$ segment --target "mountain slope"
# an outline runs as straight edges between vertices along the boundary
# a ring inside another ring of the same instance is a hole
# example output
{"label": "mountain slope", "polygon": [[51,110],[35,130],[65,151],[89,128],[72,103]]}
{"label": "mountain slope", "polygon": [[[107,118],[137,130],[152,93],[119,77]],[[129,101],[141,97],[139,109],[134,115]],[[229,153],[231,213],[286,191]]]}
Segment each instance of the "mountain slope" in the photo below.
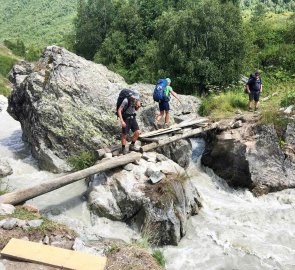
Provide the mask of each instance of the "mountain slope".
{"label": "mountain slope", "polygon": [[73,28],[73,20],[76,15],[77,0],[53,0],[13,0],[9,1],[5,0],[0,0],[0,42],[6,39],[15,39],[19,38],[24,41],[25,45],[44,46],[55,43],[56,44],[61,44],[64,38],[64,35],[69,33]]}

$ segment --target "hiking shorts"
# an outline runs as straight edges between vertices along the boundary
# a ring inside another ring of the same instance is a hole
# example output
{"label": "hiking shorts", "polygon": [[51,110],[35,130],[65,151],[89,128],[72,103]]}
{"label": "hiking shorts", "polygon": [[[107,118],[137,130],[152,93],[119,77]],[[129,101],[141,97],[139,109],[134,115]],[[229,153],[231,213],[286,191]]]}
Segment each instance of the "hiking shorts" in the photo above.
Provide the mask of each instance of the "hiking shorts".
{"label": "hiking shorts", "polygon": [[159,110],[162,111],[169,111],[170,110],[170,106],[168,101],[161,101],[163,102],[159,102]]}
{"label": "hiking shorts", "polygon": [[134,132],[140,129],[139,128],[139,127],[135,116],[131,116],[125,119],[124,120],[126,124],[126,127],[124,128],[122,128],[122,134],[127,135],[130,131],[131,128],[132,132]]}
{"label": "hiking shorts", "polygon": [[250,91],[249,97],[249,101],[253,101],[253,99],[256,103],[257,102],[259,101],[260,91]]}

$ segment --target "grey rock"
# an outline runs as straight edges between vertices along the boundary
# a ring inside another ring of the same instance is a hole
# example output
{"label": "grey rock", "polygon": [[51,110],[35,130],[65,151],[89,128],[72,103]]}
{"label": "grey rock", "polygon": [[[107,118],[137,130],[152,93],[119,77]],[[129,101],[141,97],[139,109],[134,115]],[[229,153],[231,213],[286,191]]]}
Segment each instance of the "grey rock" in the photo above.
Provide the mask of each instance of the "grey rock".
{"label": "grey rock", "polygon": [[255,195],[259,195],[284,189],[294,187],[295,185],[295,160],[294,151],[295,147],[294,142],[294,123],[288,126],[286,134],[287,149],[282,149],[279,145],[279,140],[276,131],[273,126],[269,125],[251,124],[244,124],[239,130],[233,130],[230,135],[224,131],[219,135],[211,137],[208,135],[206,148],[201,160],[202,164],[212,169],[218,176],[222,178],[231,186],[249,188]]}
{"label": "grey rock", "polygon": [[[24,138],[31,148],[33,156],[38,160],[40,168],[56,172],[63,172],[71,169],[65,161],[71,156],[84,151],[95,151],[100,148],[115,144],[120,133],[120,128],[117,118],[114,113],[115,104],[119,93],[122,88],[138,89],[141,96],[142,107],[138,112],[137,118],[142,131],[151,130],[155,115],[158,110],[157,104],[153,102],[151,93],[155,85],[140,84],[128,85],[121,76],[112,72],[102,65],[91,62],[70,52],[63,48],[55,46],[48,46],[43,52],[38,62],[34,64],[20,62],[14,66],[9,75],[9,79],[14,85],[14,89],[8,101],[8,111],[10,115],[21,123]],[[179,111],[196,112],[201,102],[196,98],[191,96],[181,96],[185,108],[180,107],[176,102],[171,102],[171,119],[173,119],[174,113]]]}
{"label": "grey rock", "polygon": [[30,227],[27,225],[27,221],[26,220],[22,220],[18,219],[17,222],[16,226],[17,225],[19,227],[24,229]]}
{"label": "grey rock", "polygon": [[182,167],[186,169],[189,165],[191,160],[192,152],[192,148],[190,143],[189,140],[183,139],[178,141],[162,146],[164,147],[157,148],[157,152],[162,154],[166,156],[167,158],[172,160]]}
{"label": "grey rock", "polygon": [[15,211],[15,207],[13,205],[7,204],[0,204],[0,215],[6,215],[13,214]]}
{"label": "grey rock", "polygon": [[47,235],[43,238],[42,242],[43,244],[48,245],[50,244],[50,239]]}
{"label": "grey rock", "polygon": [[291,105],[285,109],[284,112],[286,114],[291,114],[293,111],[294,105]]}
{"label": "grey rock", "polygon": [[82,252],[95,255],[104,255],[105,249],[104,251],[104,246],[99,247],[96,245],[97,246],[92,246],[90,247],[85,244],[80,238],[76,238],[75,240],[72,248],[73,250]]}
{"label": "grey rock", "polygon": [[2,228],[6,230],[10,230],[16,227],[17,225],[18,219],[14,218],[7,218],[6,220],[5,218],[5,222],[2,226]]}
{"label": "grey rock", "polygon": [[0,270],[6,270],[6,268],[2,262],[0,262]]}
{"label": "grey rock", "polygon": [[37,220],[31,220],[27,221],[27,225],[30,227],[35,228],[41,226],[43,222],[43,220],[39,219]]}
{"label": "grey rock", "polygon": [[146,169],[145,175],[148,177],[149,177],[156,172],[156,171],[149,167]]}
{"label": "grey rock", "polygon": [[240,128],[242,125],[242,121],[240,120],[236,121],[231,125],[231,127],[232,129],[236,128]]}
{"label": "grey rock", "polygon": [[12,174],[13,172],[13,171],[11,167],[7,161],[2,159],[0,159],[0,177],[4,177]]}
{"label": "grey rock", "polygon": [[151,175],[149,179],[150,179],[150,180],[153,184],[157,183],[163,179],[165,178],[165,174],[159,171],[160,172],[155,172]]}
{"label": "grey rock", "polygon": [[[88,202],[93,212],[101,216],[114,220],[118,220],[125,221],[133,227],[146,232],[151,230],[153,240],[159,245],[171,244],[176,245],[185,233],[187,220],[190,216],[198,213],[200,205],[200,199],[197,191],[195,187],[191,185],[189,179],[185,181],[179,178],[180,175],[185,173],[184,169],[172,161],[167,159],[156,163],[152,163],[143,158],[138,161],[139,166],[134,166],[132,171],[122,170],[109,171],[105,174],[107,181],[97,181],[90,191]],[[166,171],[170,177],[174,178],[162,180],[161,182],[151,185],[149,181],[149,176],[166,177],[162,171]],[[157,156],[154,152],[152,155]]]}
{"label": "grey rock", "polygon": [[127,164],[125,167],[124,165],[124,169],[128,171],[132,171],[134,167],[134,164],[131,163]]}

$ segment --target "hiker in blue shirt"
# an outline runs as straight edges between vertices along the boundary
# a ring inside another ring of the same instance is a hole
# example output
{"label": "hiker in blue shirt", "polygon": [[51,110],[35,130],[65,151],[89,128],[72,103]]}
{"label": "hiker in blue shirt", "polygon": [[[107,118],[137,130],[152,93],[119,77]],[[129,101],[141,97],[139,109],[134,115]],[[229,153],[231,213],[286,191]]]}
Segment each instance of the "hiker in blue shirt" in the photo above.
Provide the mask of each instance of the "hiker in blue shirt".
{"label": "hiker in blue shirt", "polygon": [[246,85],[249,96],[248,109],[248,111],[252,111],[252,110],[251,104],[254,99],[254,112],[258,112],[258,105],[260,93],[262,92],[262,81],[260,75],[258,71],[257,70],[254,74],[254,76],[250,76],[250,77]]}
{"label": "hiker in blue shirt", "polygon": [[158,124],[160,120],[161,120],[165,112],[165,119],[164,128],[166,128],[169,126],[170,114],[169,112],[170,108],[169,102],[170,100],[170,94],[172,95],[181,103],[180,99],[179,98],[170,85],[171,83],[171,79],[166,77],[167,85],[164,91],[164,99],[159,102],[159,106],[160,114],[156,116],[155,123],[155,127],[158,128]]}

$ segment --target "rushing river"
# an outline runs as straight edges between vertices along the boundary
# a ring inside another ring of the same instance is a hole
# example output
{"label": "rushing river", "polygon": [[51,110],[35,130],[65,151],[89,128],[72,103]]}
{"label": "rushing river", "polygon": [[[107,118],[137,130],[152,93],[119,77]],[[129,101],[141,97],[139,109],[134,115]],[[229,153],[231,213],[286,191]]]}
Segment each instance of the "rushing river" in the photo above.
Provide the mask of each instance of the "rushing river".
{"label": "rushing river", "polygon": [[[255,198],[248,190],[234,190],[228,187],[224,181],[216,177],[209,171],[205,172],[200,168],[197,157],[202,153],[203,143],[199,140],[193,140],[194,152],[194,159],[188,171],[202,198],[203,207],[198,215],[190,218],[186,234],[177,247],[168,246],[163,249],[167,263],[165,269],[172,270],[245,270],[278,269],[287,270],[295,269],[295,190],[286,190]],[[125,224],[91,216],[89,212],[83,195],[88,188],[83,180],[72,184],[29,201],[27,203],[36,207],[51,218],[60,222],[64,223],[78,231],[84,239],[95,240],[101,237],[116,238],[128,241],[138,235],[130,229]],[[4,109],[0,113],[0,157],[8,161],[14,171],[12,175],[5,178],[1,181],[1,188],[18,189],[34,185],[57,176],[48,172],[38,170],[36,162],[32,157],[28,148],[21,139],[21,129],[19,123],[11,118],[6,112],[7,100],[0,95],[0,106]]]}

